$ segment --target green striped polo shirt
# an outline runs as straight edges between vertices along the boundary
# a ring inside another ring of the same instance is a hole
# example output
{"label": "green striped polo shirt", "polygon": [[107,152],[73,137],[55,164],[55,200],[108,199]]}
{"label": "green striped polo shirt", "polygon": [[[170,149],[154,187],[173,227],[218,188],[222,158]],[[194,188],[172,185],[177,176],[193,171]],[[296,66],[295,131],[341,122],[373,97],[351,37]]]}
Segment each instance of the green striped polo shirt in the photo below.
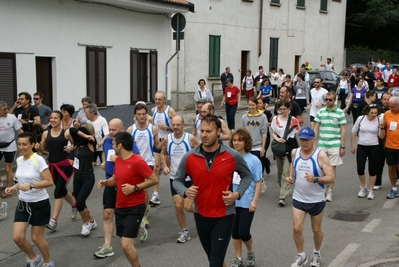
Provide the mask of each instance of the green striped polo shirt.
{"label": "green striped polo shirt", "polygon": [[330,110],[326,107],[321,109],[318,111],[314,120],[316,122],[320,125],[319,129],[319,133],[318,148],[331,148],[340,147],[341,143],[341,135],[340,126],[347,123],[345,113],[335,105],[334,109]]}

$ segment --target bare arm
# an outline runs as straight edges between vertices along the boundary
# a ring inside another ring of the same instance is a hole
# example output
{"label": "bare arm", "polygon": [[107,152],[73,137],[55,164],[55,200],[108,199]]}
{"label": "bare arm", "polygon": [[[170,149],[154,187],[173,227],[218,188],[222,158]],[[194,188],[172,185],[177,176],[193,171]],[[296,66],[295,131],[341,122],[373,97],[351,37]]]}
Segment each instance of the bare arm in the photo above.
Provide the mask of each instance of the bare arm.
{"label": "bare arm", "polygon": [[258,181],[255,186],[255,190],[254,197],[250,204],[249,208],[249,212],[255,212],[255,211],[257,207],[258,200],[261,193],[262,184],[263,180],[262,179]]}
{"label": "bare arm", "polygon": [[198,146],[199,144],[200,146],[200,143],[194,135],[191,135],[190,138],[190,144],[192,148],[194,148]]}
{"label": "bare arm", "polygon": [[[346,133],[346,126],[345,124],[341,124],[340,126],[341,134],[341,146],[345,147]],[[345,150],[344,148],[340,148],[340,155],[342,158],[345,154]]]}
{"label": "bare arm", "polygon": [[221,120],[222,131],[223,135],[222,134],[219,138],[219,140],[230,140],[230,131],[225,121]]}
{"label": "bare arm", "polygon": [[162,147],[162,145],[160,141],[159,140],[158,134],[158,130],[155,126],[151,126],[153,127],[154,141],[155,146],[157,149],[161,149]]}
{"label": "bare arm", "polygon": [[170,162],[169,158],[167,154],[167,138],[164,138],[162,141],[161,159],[162,163],[164,167],[163,170],[163,174],[165,175],[169,174],[170,170]]}

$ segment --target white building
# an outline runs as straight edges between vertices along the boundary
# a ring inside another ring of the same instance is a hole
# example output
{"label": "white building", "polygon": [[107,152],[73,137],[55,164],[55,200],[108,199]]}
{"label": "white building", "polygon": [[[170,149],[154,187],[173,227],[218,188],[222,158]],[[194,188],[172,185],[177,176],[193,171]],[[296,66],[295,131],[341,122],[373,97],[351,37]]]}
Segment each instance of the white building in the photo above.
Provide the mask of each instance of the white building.
{"label": "white building", "polygon": [[88,95],[101,107],[134,103],[138,100],[151,101],[156,91],[165,89],[165,64],[172,54],[171,15],[177,12],[185,13],[194,11],[194,5],[184,0],[82,0],[78,1],[70,0],[0,0],[0,99],[7,101],[10,107],[17,98],[17,94],[24,91],[32,93],[39,91],[45,94],[44,103],[56,109],[63,103],[70,103],[80,108],[80,98]]}
{"label": "white building", "polygon": [[[199,79],[204,78],[209,89],[213,91],[215,97],[220,100],[222,95],[220,79],[220,75],[228,65],[234,77],[234,84],[238,86],[247,69],[251,70],[254,75],[261,64],[267,74],[271,67],[283,68],[285,73],[295,75],[302,63],[308,61],[314,69],[321,68],[320,65],[326,63],[326,57],[331,58],[337,72],[344,68],[344,49],[346,0],[222,0],[218,1],[210,0],[191,0],[195,5],[195,13],[187,13],[184,41],[182,41],[179,63],[179,93],[176,89],[176,73],[172,73],[172,103],[176,108],[178,94],[178,110],[194,104],[193,95]],[[219,106],[221,101],[217,101],[214,105]]]}

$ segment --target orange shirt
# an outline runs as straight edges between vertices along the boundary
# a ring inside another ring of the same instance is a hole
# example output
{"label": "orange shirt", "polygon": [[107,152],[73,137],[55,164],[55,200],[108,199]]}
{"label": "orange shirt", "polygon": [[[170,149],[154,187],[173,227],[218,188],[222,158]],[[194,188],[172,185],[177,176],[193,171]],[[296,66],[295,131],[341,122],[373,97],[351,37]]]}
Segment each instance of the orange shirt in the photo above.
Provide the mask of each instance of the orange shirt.
{"label": "orange shirt", "polygon": [[390,111],[388,111],[384,113],[384,118],[383,116],[385,131],[386,135],[385,136],[385,146],[386,148],[395,149],[399,149],[399,113],[394,114]]}

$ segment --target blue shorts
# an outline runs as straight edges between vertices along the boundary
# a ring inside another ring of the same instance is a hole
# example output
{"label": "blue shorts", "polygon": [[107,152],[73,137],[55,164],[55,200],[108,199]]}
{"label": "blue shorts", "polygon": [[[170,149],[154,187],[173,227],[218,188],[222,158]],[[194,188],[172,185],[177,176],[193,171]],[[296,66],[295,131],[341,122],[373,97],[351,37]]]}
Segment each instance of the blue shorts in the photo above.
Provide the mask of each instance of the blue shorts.
{"label": "blue shorts", "polygon": [[[173,186],[173,179],[170,179],[170,187],[172,195],[173,196],[179,194],[176,191]],[[185,181],[184,186],[185,184],[186,188],[188,188],[192,186],[193,184],[191,180],[189,181]]]}
{"label": "blue shorts", "polygon": [[321,202],[313,203],[304,203],[293,199],[293,207],[294,207],[307,213],[312,216],[316,216],[320,214],[323,210],[324,209],[326,204],[325,201]]}

